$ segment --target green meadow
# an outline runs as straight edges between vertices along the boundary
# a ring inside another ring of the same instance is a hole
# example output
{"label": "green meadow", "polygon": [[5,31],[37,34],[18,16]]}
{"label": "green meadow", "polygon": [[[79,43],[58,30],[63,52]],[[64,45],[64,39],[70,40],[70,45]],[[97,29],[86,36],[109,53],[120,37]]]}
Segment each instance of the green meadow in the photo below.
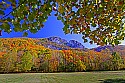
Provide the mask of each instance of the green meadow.
{"label": "green meadow", "polygon": [[63,73],[24,73],[8,74],[0,74],[0,83],[125,83],[125,71],[96,71],[94,72],[79,72]]}

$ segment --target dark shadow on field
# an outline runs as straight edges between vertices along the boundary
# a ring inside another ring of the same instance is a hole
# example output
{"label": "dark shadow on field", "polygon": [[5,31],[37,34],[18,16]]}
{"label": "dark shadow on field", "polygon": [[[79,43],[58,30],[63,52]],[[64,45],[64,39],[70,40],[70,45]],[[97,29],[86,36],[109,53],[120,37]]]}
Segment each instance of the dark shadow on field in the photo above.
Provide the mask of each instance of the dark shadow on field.
{"label": "dark shadow on field", "polygon": [[125,83],[125,79],[107,79],[103,80],[98,80],[102,82],[99,83]]}

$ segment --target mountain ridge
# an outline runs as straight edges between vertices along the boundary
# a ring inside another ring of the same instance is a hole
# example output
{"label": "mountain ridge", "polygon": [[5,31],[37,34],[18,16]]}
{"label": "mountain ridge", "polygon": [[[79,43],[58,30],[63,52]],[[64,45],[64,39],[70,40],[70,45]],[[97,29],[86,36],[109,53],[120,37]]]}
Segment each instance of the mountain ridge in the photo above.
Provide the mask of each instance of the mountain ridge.
{"label": "mountain ridge", "polygon": [[[63,50],[74,49],[89,50],[93,50],[99,52],[101,52],[103,50],[108,49],[112,52],[119,51],[117,52],[121,52],[119,53],[123,55],[125,54],[124,49],[125,51],[125,45],[117,45],[114,47],[113,47],[109,45],[101,46],[90,49],[89,48],[85,48],[85,46],[76,40],[72,40],[66,41],[68,40],[55,36],[51,36],[53,37],[41,38],[30,38],[33,39],[40,40],[36,43],[39,45],[43,45],[45,47],[56,50]],[[27,37],[13,37],[16,38],[29,38]]]}

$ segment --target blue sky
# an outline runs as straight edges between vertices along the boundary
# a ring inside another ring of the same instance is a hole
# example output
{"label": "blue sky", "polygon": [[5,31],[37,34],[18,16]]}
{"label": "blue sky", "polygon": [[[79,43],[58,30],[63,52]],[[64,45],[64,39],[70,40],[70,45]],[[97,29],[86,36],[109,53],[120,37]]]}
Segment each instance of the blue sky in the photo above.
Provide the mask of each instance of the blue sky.
{"label": "blue sky", "polygon": [[[63,25],[63,23],[61,21],[57,20],[57,18],[52,14],[53,15],[48,18],[47,23],[46,21],[43,28],[41,28],[41,30],[34,34],[33,34],[29,32],[28,37],[33,38],[44,38],[53,36],[57,36],[67,40],[69,41],[70,40],[76,40],[83,44],[86,48],[93,48],[98,46],[95,44],[91,45],[88,43],[84,43],[82,39],[82,35],[78,34],[64,34],[63,29],[62,31]],[[22,34],[24,33],[20,32],[16,32],[12,31],[12,32],[8,34],[9,33],[3,32],[2,31],[2,36],[0,36],[0,38],[9,38],[18,37],[22,37]]]}

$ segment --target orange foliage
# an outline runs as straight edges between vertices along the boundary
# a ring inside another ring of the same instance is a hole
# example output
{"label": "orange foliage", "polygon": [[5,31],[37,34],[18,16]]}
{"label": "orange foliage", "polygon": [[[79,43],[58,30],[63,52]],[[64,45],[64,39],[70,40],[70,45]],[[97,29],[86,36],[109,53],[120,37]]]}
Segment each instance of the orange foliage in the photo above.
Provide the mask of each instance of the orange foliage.
{"label": "orange foliage", "polygon": [[0,52],[0,57],[1,59],[6,52]]}

